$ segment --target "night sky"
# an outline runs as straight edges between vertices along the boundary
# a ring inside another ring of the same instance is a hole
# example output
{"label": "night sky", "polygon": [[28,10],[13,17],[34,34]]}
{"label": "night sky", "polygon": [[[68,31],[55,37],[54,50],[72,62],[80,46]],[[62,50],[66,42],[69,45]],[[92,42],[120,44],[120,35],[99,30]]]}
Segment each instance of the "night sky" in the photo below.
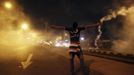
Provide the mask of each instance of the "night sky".
{"label": "night sky", "polygon": [[[131,0],[17,0],[19,5],[22,6],[24,13],[29,16],[34,24],[35,29],[44,30],[45,26],[44,22],[46,21],[47,22],[51,25],[51,24],[69,26],[75,21],[77,21],[79,25],[84,25],[92,23],[96,23],[104,16],[108,15],[111,10],[115,10],[119,8],[119,7],[126,6],[126,7],[132,4],[134,2]],[[117,33],[121,30],[122,26],[122,21],[123,21],[121,16],[117,17],[117,18],[107,22],[103,23],[103,27],[102,29],[104,38],[118,38],[118,37]],[[97,29],[92,30],[90,32],[94,34],[95,31],[97,34]]]}
{"label": "night sky", "polygon": [[[47,22],[51,25],[52,24],[58,25],[62,25],[66,26],[70,25],[75,21],[77,21],[79,25],[80,24],[83,25],[93,23],[97,23],[102,17],[107,15],[108,13],[109,15],[109,11],[116,9],[118,9],[118,7],[125,6],[123,5],[127,6],[131,5],[132,1],[133,0],[17,0],[19,5],[22,6],[24,13],[29,16],[34,24],[34,27],[37,29],[41,30],[45,28],[44,22],[46,21]],[[112,20],[103,24],[102,32],[103,31],[104,38],[117,38],[118,36],[114,34],[116,34],[120,31],[119,28],[121,29],[122,24],[121,23],[122,17],[117,17],[117,19]],[[92,30],[90,32],[94,34],[95,31],[97,34],[97,29]],[[113,30],[114,27],[114,32]]]}
{"label": "night sky", "polygon": [[78,21],[76,22],[84,24],[89,23],[94,23],[99,21],[99,19],[108,14],[109,11],[114,9],[118,8],[118,6],[130,5],[132,2],[132,0],[17,0],[20,5],[21,5],[24,10],[25,13],[33,19],[38,21],[43,19],[44,20],[48,21],[49,23],[58,24],[69,24],[75,21]]}
{"label": "night sky", "polygon": [[91,23],[98,22],[100,18],[107,14],[108,10],[112,8],[113,6],[113,2],[115,1],[111,0],[18,0],[18,2],[23,8],[25,13],[34,19],[38,20],[43,19],[49,21],[50,23],[57,24],[69,24],[73,22],[74,21],[78,21],[76,22],[84,24],[87,23]]}

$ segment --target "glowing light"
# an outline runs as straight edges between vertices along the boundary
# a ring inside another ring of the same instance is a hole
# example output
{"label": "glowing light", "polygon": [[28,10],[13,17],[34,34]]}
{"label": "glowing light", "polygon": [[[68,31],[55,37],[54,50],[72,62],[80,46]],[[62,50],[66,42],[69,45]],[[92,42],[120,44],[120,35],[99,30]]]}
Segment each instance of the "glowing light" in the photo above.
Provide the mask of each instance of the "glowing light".
{"label": "glowing light", "polygon": [[64,41],[68,42],[70,40],[67,39]]}
{"label": "glowing light", "polygon": [[69,47],[70,43],[69,45],[69,42],[62,41],[58,41],[55,43],[55,47]]}
{"label": "glowing light", "polygon": [[56,43],[55,46],[57,47],[61,47],[61,44],[60,43]]}
{"label": "glowing light", "polygon": [[64,36],[68,36],[67,32],[66,34],[65,32]]}
{"label": "glowing light", "polygon": [[69,47],[70,44],[65,42],[63,44],[64,47]]}
{"label": "glowing light", "polygon": [[80,40],[84,41],[86,39],[83,37],[81,37]]}
{"label": "glowing light", "polygon": [[27,30],[28,28],[28,24],[26,23],[22,23],[21,27],[22,29]]}
{"label": "glowing light", "polygon": [[4,6],[6,7],[4,8],[11,9],[13,7],[11,2],[5,2]]}
{"label": "glowing light", "polygon": [[54,43],[52,41],[48,41],[50,42],[43,40],[39,40],[38,43],[39,44],[43,46],[47,46],[46,45],[50,46]]}

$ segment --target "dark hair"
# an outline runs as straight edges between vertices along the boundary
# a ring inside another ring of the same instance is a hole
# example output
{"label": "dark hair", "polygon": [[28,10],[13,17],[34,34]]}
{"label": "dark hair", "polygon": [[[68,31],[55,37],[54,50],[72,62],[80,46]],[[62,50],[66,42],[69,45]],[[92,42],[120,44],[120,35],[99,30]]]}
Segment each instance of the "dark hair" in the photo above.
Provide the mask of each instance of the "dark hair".
{"label": "dark hair", "polygon": [[76,22],[74,22],[72,27],[75,28],[79,27],[78,26],[78,23]]}

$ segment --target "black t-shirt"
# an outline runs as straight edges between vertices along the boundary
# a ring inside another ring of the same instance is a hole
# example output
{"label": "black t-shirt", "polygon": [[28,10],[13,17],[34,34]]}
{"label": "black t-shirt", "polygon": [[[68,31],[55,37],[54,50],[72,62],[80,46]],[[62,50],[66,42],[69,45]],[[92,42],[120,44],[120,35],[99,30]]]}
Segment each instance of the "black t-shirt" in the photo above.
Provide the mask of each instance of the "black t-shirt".
{"label": "black t-shirt", "polygon": [[80,31],[84,30],[86,28],[83,27],[79,27],[75,29],[71,28],[65,28],[65,30],[67,30],[69,32],[70,36],[70,42],[73,43],[75,42],[78,43],[80,42]]}

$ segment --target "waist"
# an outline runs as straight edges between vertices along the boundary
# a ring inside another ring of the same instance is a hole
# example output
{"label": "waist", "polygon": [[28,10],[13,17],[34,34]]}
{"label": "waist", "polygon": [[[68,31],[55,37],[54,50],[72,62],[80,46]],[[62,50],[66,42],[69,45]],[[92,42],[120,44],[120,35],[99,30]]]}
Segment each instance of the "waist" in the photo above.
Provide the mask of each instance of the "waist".
{"label": "waist", "polygon": [[78,43],[70,43],[70,47],[79,47],[81,45]]}
{"label": "waist", "polygon": [[69,52],[78,52],[82,49],[79,47],[74,47],[70,46]]}
{"label": "waist", "polygon": [[70,42],[70,44],[80,44],[80,42]]}

